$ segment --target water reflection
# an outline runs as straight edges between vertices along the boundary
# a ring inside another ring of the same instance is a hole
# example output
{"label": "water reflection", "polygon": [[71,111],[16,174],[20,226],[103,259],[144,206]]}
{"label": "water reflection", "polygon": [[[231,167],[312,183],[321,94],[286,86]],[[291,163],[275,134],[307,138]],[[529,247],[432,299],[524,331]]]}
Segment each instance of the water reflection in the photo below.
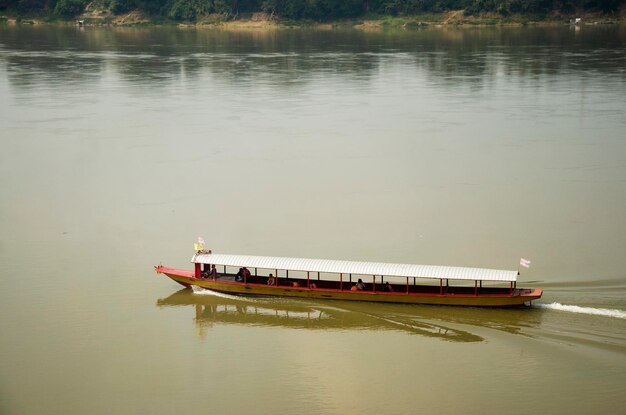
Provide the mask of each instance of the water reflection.
{"label": "water reflection", "polygon": [[516,335],[529,335],[526,329],[538,327],[542,320],[542,311],[525,307],[508,309],[504,308],[497,308],[493,309],[485,308],[407,305],[384,304],[372,310],[371,305],[366,303],[344,303],[341,307],[365,314],[390,315],[400,319],[417,319],[424,321],[472,327],[493,329]]}
{"label": "water reflection", "polygon": [[480,336],[442,324],[435,324],[405,315],[381,313],[362,312],[357,309],[347,307],[343,301],[338,304],[312,303],[282,299],[255,297],[241,297],[204,294],[194,294],[191,290],[183,289],[168,297],[157,301],[158,307],[181,306],[189,306],[195,308],[195,322],[201,335],[205,336],[215,324],[227,324],[276,327],[292,329],[323,330],[392,330],[455,342],[479,342],[485,340]]}
{"label": "water reflection", "polygon": [[8,56],[6,60],[7,71],[11,82],[15,86],[21,88],[28,88],[41,87],[52,88],[60,84],[68,86],[85,84],[98,80],[102,75],[102,67],[104,63],[101,58],[92,56],[83,56],[78,59],[70,52],[52,54],[48,53],[22,53]]}
{"label": "water reflection", "polygon": [[196,81],[213,76],[230,83],[258,82],[281,87],[303,84],[328,76],[347,79],[372,80],[392,65],[400,65],[452,86],[484,87],[492,82],[498,74],[522,79],[542,77],[570,72],[588,75],[600,73],[625,79],[626,70],[623,64],[625,29],[619,26],[586,28],[577,34],[566,28],[532,29],[497,28],[480,30],[430,30],[415,32],[383,33],[368,33],[356,31],[292,31],[238,32],[214,30],[181,30],[174,28],[132,29],[101,29],[78,30],[73,28],[0,26],[0,59],[6,61],[7,71],[12,84],[19,87],[47,84],[51,81],[83,83],[92,82],[94,76],[106,76],[109,69],[126,81],[139,84],[148,83],[154,87],[184,80]]}

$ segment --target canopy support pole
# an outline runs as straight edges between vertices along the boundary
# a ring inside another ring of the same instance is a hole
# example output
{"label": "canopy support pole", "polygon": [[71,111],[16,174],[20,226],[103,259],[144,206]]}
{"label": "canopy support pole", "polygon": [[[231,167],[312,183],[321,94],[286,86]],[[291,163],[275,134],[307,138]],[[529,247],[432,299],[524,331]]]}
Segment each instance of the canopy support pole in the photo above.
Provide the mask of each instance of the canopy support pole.
{"label": "canopy support pole", "polygon": [[340,291],[344,290],[343,289],[343,282],[342,278],[343,274],[341,272],[340,274]]}

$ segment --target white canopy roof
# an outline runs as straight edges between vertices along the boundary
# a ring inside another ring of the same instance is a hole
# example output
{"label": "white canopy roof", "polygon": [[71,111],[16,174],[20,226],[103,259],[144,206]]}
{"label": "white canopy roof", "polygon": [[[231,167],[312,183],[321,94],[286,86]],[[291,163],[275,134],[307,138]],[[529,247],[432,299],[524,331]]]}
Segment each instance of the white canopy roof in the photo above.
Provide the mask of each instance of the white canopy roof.
{"label": "white canopy roof", "polygon": [[512,282],[517,280],[517,271],[443,266],[403,264],[334,260],[276,257],[237,255],[206,253],[201,251],[195,254],[192,259],[193,263],[224,265],[238,267],[258,268],[276,270],[308,271],[339,274],[374,275],[443,279],[472,280]]}

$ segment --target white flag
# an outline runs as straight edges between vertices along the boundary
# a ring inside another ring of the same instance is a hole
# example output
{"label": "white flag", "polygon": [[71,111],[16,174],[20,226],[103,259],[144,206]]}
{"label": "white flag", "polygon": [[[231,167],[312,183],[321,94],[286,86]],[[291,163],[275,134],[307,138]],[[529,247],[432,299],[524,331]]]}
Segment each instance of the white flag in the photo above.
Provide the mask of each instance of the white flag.
{"label": "white flag", "polygon": [[521,258],[520,261],[520,265],[526,268],[530,268],[531,262],[530,260],[523,258]]}

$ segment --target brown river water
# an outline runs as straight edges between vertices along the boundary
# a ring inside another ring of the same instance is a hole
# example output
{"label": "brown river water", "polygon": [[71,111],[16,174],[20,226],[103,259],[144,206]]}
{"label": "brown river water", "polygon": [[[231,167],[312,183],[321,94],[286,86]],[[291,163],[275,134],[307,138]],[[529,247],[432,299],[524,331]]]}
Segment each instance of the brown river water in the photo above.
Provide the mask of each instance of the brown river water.
{"label": "brown river water", "polygon": [[[372,33],[348,30],[231,31],[158,28],[0,27],[0,414],[501,414],[618,414],[626,408],[626,32],[619,26],[441,29]],[[153,265],[191,267],[192,243],[201,235],[214,252],[516,269],[521,256],[533,262],[521,272],[518,287],[544,287],[544,297],[528,308],[501,310],[242,297],[187,290],[153,271]]]}

